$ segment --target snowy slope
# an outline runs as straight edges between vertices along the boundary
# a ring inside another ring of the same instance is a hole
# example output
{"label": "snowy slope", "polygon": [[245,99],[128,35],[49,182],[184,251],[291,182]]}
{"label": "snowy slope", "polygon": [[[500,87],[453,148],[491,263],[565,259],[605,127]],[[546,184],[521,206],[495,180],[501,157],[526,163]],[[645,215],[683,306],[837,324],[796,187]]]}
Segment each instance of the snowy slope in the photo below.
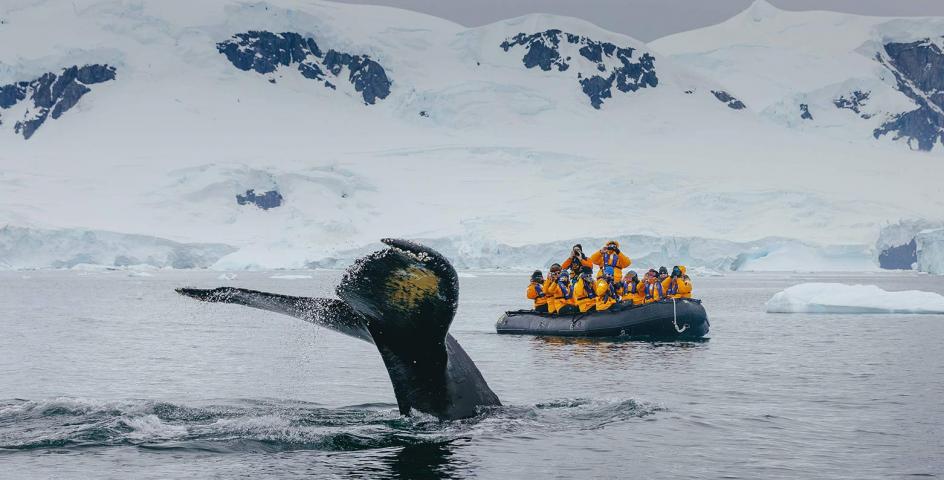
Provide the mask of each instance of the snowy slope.
{"label": "snowy slope", "polygon": [[895,139],[908,148],[924,150],[944,150],[944,97],[939,93],[944,87],[944,18],[882,18],[821,11],[793,12],[780,10],[763,0],[757,0],[750,8],[721,24],[665,37],[652,43],[654,47],[703,75],[723,82],[740,95],[752,110],[789,128],[855,142],[885,142]]}
{"label": "snowy slope", "polygon": [[[0,223],[29,228],[103,230],[160,237],[183,243],[221,243],[240,248],[218,264],[229,268],[298,266],[390,236],[467,239],[521,246],[579,237],[608,237],[620,231],[659,237],[680,236],[747,242],[768,236],[821,244],[873,245],[882,225],[907,217],[941,220],[944,203],[938,184],[944,165],[937,153],[917,155],[889,141],[835,139],[777,123],[764,105],[783,97],[756,94],[739,75],[716,75],[683,55],[664,56],[658,49],[576,19],[534,14],[470,30],[437,18],[390,8],[319,2],[48,1],[14,0],[0,5],[0,89],[0,132]],[[235,201],[248,191],[278,193],[282,205],[266,209]],[[114,78],[69,74],[71,66],[98,65],[96,72],[114,68]],[[26,140],[16,123],[45,118]]]}

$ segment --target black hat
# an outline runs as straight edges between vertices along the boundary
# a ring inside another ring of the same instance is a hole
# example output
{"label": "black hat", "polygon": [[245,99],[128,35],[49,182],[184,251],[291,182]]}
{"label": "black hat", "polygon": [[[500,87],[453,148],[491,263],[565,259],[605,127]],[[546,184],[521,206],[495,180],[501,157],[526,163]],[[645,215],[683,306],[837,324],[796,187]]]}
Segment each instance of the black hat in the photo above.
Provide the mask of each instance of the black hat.
{"label": "black hat", "polygon": [[572,248],[576,248],[582,250],[582,245],[578,243],[579,244],[575,244]]}
{"label": "black hat", "polygon": [[581,269],[581,274],[588,274],[588,275],[593,273],[593,268],[591,267],[583,266]]}
{"label": "black hat", "polygon": [[666,267],[665,266],[661,266],[658,271],[659,275],[666,274],[667,276],[668,272],[668,271]]}
{"label": "black hat", "polygon": [[531,276],[531,279],[534,280],[538,280],[543,279],[543,273],[539,270],[535,270]]}

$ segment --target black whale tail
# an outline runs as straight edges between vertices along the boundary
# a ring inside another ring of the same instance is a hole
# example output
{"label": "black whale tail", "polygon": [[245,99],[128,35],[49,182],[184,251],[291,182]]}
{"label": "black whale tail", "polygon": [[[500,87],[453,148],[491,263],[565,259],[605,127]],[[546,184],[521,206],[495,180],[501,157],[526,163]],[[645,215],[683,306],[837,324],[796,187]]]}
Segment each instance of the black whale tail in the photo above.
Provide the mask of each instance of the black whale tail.
{"label": "black whale tail", "polygon": [[458,278],[452,265],[439,253],[427,247],[403,240],[383,239],[390,248],[375,252],[357,261],[346,272],[336,291],[341,300],[287,296],[235,288],[206,290],[186,288],[178,289],[178,293],[204,301],[240,304],[293,316],[375,344],[383,359],[391,379],[401,413],[408,414],[414,409],[445,419],[463,418],[475,415],[478,407],[500,405],[500,401],[489,387],[476,366],[448,331],[457,308],[458,296]]}

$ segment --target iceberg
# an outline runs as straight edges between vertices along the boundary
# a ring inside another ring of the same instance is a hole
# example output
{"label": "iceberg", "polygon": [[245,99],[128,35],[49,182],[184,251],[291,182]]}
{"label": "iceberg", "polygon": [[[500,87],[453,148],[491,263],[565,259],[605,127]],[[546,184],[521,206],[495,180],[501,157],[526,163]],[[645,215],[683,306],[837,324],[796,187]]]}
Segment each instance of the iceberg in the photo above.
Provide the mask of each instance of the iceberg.
{"label": "iceberg", "polygon": [[771,313],[819,313],[842,314],[892,314],[896,313],[919,314],[944,314],[944,296],[931,292],[913,290],[892,292],[886,291],[874,285],[849,285],[837,283],[802,283],[788,288],[774,295],[766,304],[766,312]]}
{"label": "iceberg", "polygon": [[916,247],[917,269],[923,272],[940,275],[944,274],[944,228],[940,228],[921,232],[915,237]]}

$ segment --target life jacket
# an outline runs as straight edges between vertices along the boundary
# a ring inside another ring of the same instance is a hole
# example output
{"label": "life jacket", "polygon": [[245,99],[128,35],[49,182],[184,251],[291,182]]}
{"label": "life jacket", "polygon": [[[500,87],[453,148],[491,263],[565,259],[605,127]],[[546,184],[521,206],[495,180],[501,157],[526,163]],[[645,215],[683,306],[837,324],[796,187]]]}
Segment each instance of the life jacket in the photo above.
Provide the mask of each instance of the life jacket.
{"label": "life jacket", "polygon": [[660,299],[665,297],[661,282],[655,281],[657,282],[649,283],[647,282],[645,286],[645,300],[654,300],[655,288],[658,288],[659,296]]}
{"label": "life jacket", "polygon": [[614,270],[618,268],[619,254],[615,253],[610,254],[608,253],[603,253],[602,258],[603,263],[603,267],[609,266],[614,268]]}
{"label": "life jacket", "polygon": [[561,289],[562,298],[566,300],[571,300],[573,293],[573,286],[567,283],[558,281],[558,284]]}

